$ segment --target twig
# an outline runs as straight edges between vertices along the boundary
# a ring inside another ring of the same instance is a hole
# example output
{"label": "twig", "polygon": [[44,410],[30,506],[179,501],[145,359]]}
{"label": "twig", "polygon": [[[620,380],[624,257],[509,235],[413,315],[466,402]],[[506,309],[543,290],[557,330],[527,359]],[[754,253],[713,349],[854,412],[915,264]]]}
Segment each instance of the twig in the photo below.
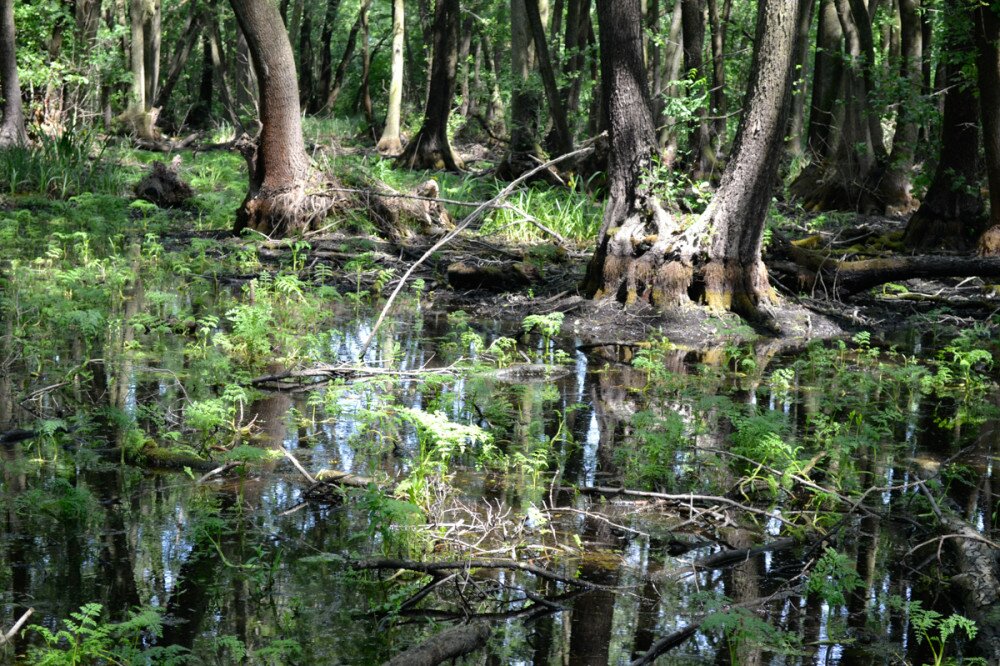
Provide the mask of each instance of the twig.
{"label": "twig", "polygon": [[208,472],[198,479],[196,483],[201,484],[215,476],[220,475],[236,467],[244,465],[244,462],[227,462],[227,463]]}
{"label": "twig", "polygon": [[507,197],[522,183],[526,181],[539,172],[557,163],[587,152],[593,151],[593,147],[586,147],[560,156],[541,165],[527,172],[513,181],[492,199],[476,208],[464,220],[432,246],[414,263],[410,267],[402,277],[380,313],[368,337],[360,349],[357,357],[359,361],[363,359],[375,338],[379,329],[395,300],[414,271],[435,252],[455,238],[461,232],[481,217],[486,210]]}
{"label": "twig", "polygon": [[283,445],[278,447],[283,454],[309,482],[311,484],[315,484],[316,480],[299,462]]}
{"label": "twig", "polygon": [[0,645],[3,645],[13,639],[34,612],[34,608],[30,608],[22,614],[22,615],[13,626],[6,634],[0,633]]}

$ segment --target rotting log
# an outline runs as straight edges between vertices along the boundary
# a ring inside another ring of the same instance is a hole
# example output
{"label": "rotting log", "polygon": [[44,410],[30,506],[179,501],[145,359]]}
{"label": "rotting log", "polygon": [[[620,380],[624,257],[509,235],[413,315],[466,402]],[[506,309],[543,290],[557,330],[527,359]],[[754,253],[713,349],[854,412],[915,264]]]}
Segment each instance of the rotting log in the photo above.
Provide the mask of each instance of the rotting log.
{"label": "rotting log", "polygon": [[178,171],[180,164],[179,156],[174,158],[169,166],[160,161],[154,161],[148,174],[136,185],[135,192],[138,198],[152,203],[161,208],[174,208],[184,206],[194,195],[194,190],[180,178]]}
{"label": "rotting log", "polygon": [[384,664],[384,666],[436,666],[449,660],[456,659],[482,648],[492,634],[492,628],[484,622],[474,622],[470,624],[450,628],[435,634],[425,641],[404,651]]}
{"label": "rotting log", "polygon": [[317,473],[314,477],[319,484],[345,486],[359,488],[366,488],[373,485],[387,492],[392,492],[393,486],[378,482],[374,478],[352,474],[344,471],[324,469]]}
{"label": "rotting log", "polygon": [[1000,256],[940,256],[934,255],[912,256],[896,256],[844,261],[817,252],[791,246],[790,253],[796,264],[823,276],[824,283],[834,296],[847,297],[883,284],[918,278],[969,277],[993,278],[1000,277]]}

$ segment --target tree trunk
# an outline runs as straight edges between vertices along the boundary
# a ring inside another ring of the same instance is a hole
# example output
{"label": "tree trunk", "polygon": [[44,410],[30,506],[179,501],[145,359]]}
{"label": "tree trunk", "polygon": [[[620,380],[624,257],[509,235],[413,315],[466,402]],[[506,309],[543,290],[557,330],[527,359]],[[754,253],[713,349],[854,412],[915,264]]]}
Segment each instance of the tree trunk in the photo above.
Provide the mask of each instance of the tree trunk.
{"label": "tree trunk", "polygon": [[898,0],[901,21],[900,58],[900,69],[899,76],[903,91],[899,102],[892,148],[886,171],[879,185],[880,197],[890,211],[908,213],[915,207],[916,203],[911,193],[912,186],[910,176],[913,166],[919,130],[917,120],[909,110],[916,106],[922,91],[922,74],[923,54],[921,15],[922,11],[919,0]]}
{"label": "tree trunk", "polygon": [[327,94],[322,110],[331,111],[340,95],[348,67],[355,52],[358,35],[361,30],[366,19],[367,12],[372,0],[363,0],[357,18],[350,31],[345,49],[334,76],[332,85]]}
{"label": "tree trunk", "polygon": [[529,26],[533,37],[538,64],[549,108],[550,116],[555,132],[555,149],[558,154],[564,154],[572,151],[572,137],[569,130],[566,114],[559,93],[545,35],[543,22],[540,13],[538,0],[524,0]]}
{"label": "tree trunk", "polygon": [[16,61],[15,32],[13,9],[13,0],[0,0],[0,95],[4,104],[0,109],[2,113],[2,123],[0,123],[0,148],[24,145],[27,141],[23,112],[21,94]]}
{"label": "tree trunk", "polygon": [[486,121],[492,132],[499,133],[503,131],[505,111],[499,83],[501,76],[499,45],[492,46],[485,31],[481,36],[483,52],[488,64],[490,73],[490,100],[486,110]]}
{"label": "tree trunk", "polygon": [[662,160],[665,166],[672,166],[676,158],[678,136],[675,119],[665,117],[666,97],[676,98],[680,93],[679,87],[675,83],[680,77],[683,50],[681,46],[682,14],[681,2],[677,0],[671,15],[671,24],[664,55],[665,67],[662,79],[667,82],[668,88],[663,91],[654,90],[654,122],[656,126],[661,128],[659,140],[663,156]]}
{"label": "tree trunk", "polygon": [[1000,39],[1000,19],[989,4],[975,9],[975,23],[973,32],[976,43],[980,109],[990,206],[989,221],[990,229],[987,234],[994,230],[1000,232],[1000,49],[997,44]]}
{"label": "tree trunk", "polygon": [[725,42],[725,25],[728,20],[732,5],[731,0],[726,1],[721,15],[718,0],[708,0],[709,21],[711,29],[712,74],[712,85],[710,97],[711,114],[710,133],[713,154],[719,155],[725,141],[726,127],[727,99],[725,89],[726,84],[724,52]]}
{"label": "tree trunk", "polygon": [[808,155],[814,163],[820,164],[831,154],[835,142],[834,128],[837,124],[835,105],[842,79],[843,62],[841,57],[843,33],[837,13],[835,0],[820,0],[819,16],[817,31],[817,45],[814,62],[814,72],[807,140]]}
{"label": "tree trunk", "polygon": [[362,77],[357,98],[356,110],[359,105],[364,113],[369,129],[369,133],[373,138],[379,134],[375,126],[373,107],[370,91],[371,57],[369,13],[366,11],[362,16],[362,28],[361,32],[362,44]]}
{"label": "tree trunk", "polygon": [[331,89],[333,75],[331,45],[333,32],[341,0],[328,0],[327,7],[320,39],[321,56],[319,82],[313,98],[309,106],[309,111],[313,113],[318,112],[322,107]]}
{"label": "tree trunk", "polygon": [[248,145],[244,152],[249,168],[249,184],[248,193],[238,213],[235,229],[237,233],[248,227],[270,236],[283,235],[306,228],[324,218],[330,206],[328,200],[307,194],[307,189],[315,180],[305,151],[301,128],[299,100],[293,53],[277,7],[268,0],[230,0],[241,28],[245,34],[259,82],[259,102],[261,131],[254,145]]}
{"label": "tree trunk", "polygon": [[243,129],[228,80],[228,73],[222,49],[222,45],[219,27],[218,15],[214,14],[207,30],[209,42],[211,63],[219,89],[221,99],[228,118],[237,133],[241,133]]}
{"label": "tree trunk", "polygon": [[169,66],[165,80],[154,101],[154,107],[162,109],[166,108],[173,91],[179,81],[195,44],[201,33],[203,20],[197,9],[197,4],[192,2],[190,11],[187,18],[179,41]]}
{"label": "tree trunk", "polygon": [[803,146],[805,115],[805,105],[808,76],[809,33],[813,15],[813,11],[816,4],[815,0],[807,3],[800,17],[796,35],[795,50],[793,58],[794,76],[793,90],[786,145],[789,152],[793,157],[799,157],[803,155]]}
{"label": "tree trunk", "polygon": [[598,299],[611,297],[630,304],[641,298],[654,299],[649,293],[656,261],[649,252],[644,252],[648,237],[667,236],[673,229],[673,222],[654,196],[648,180],[658,149],[649,100],[645,65],[641,49],[642,39],[641,9],[639,0],[597,0],[598,18],[601,31],[600,49],[603,92],[610,129],[611,154],[609,159],[608,194],[596,251],[589,264],[584,289],[588,296]]}
{"label": "tree trunk", "polygon": [[499,178],[512,180],[538,165],[536,159],[541,157],[542,151],[539,141],[539,122],[540,100],[537,91],[530,81],[535,51],[532,39],[525,0],[510,0],[511,29],[511,72],[512,82],[511,105],[511,123],[509,149],[502,163],[498,165],[497,174]]}
{"label": "tree trunk", "polygon": [[236,26],[237,38],[235,62],[236,88],[236,102],[238,113],[243,117],[248,111],[254,119],[259,115],[256,103],[257,93],[257,81],[254,73],[248,46],[244,35],[238,24]]}
{"label": "tree trunk", "polygon": [[162,13],[161,0],[153,0],[150,5],[150,9],[143,27],[144,41],[145,98],[148,107],[152,107],[152,101],[158,96],[160,79],[161,29]]}
{"label": "tree trunk", "polygon": [[792,186],[792,192],[810,210],[854,210],[865,213],[883,214],[886,205],[879,192],[879,183],[885,171],[886,156],[882,141],[879,115],[870,103],[871,62],[869,58],[872,51],[870,18],[862,0],[834,0],[845,39],[845,65],[842,70],[842,118],[835,151],[827,159],[822,168],[822,178],[812,169],[804,171]]}
{"label": "tree trunk", "polygon": [[[696,82],[707,78],[704,71],[703,58],[705,31],[705,0],[679,0],[681,4],[682,18],[683,62],[684,71],[690,82]],[[709,176],[714,166],[715,157],[711,150],[711,136],[706,107],[700,104],[690,125],[688,152],[688,158],[692,179],[701,180]],[[701,92],[696,88],[693,92]]]}
{"label": "tree trunk", "polygon": [[[214,69],[212,64],[210,31],[206,29],[202,36],[202,63],[200,75],[198,100],[192,110],[193,117],[190,122],[191,125],[202,128],[207,128],[210,124],[212,117],[212,104],[214,97]],[[209,20],[216,20],[212,16]]]}
{"label": "tree trunk", "polygon": [[[588,292],[598,297],[615,297],[627,303],[641,298],[661,307],[681,304],[699,296],[710,307],[735,311],[756,318],[774,299],[761,258],[763,231],[783,144],[791,86],[794,42],[803,0],[759,0],[755,46],[743,115],[735,138],[733,154],[711,205],[692,228],[680,232],[641,179],[652,158],[649,149],[652,124],[648,114],[636,114],[634,109],[643,106],[627,91],[632,66],[641,65],[641,54],[622,46],[639,40],[615,30],[609,31],[615,38],[606,55],[602,48],[606,76],[615,78],[609,83],[612,147],[611,186],[599,245],[588,271]],[[602,25],[629,26],[627,19],[616,11],[601,15]]]}
{"label": "tree trunk", "polygon": [[752,318],[775,299],[761,257],[763,232],[782,151],[792,85],[794,44],[800,16],[808,0],[759,0],[754,55],[743,112],[734,145],[733,155],[724,172],[719,188],[697,226],[712,232],[707,260],[704,270],[704,298],[709,307],[731,310]]}
{"label": "tree trunk", "polygon": [[470,14],[465,19],[462,25],[461,36],[458,55],[458,61],[461,66],[462,73],[459,93],[461,98],[461,102],[458,113],[464,119],[468,119],[470,106],[470,84],[472,65],[470,61],[474,32],[475,18]]}
{"label": "tree trunk", "polygon": [[314,79],[314,56],[312,44],[312,10],[308,7],[303,7],[302,25],[299,35],[299,68],[300,106],[306,107],[314,95],[313,85]]}
{"label": "tree trunk", "polygon": [[377,146],[378,152],[383,155],[396,155],[402,151],[400,132],[402,96],[403,87],[405,28],[405,0],[393,0],[392,54],[391,75],[387,115],[383,132]]}
{"label": "tree trunk", "polygon": [[423,126],[398,159],[399,164],[411,169],[443,169],[460,172],[465,166],[451,148],[448,135],[448,123],[455,86],[457,58],[457,34],[460,21],[459,0],[437,0],[434,24],[434,50],[429,93],[425,110]]}
{"label": "tree trunk", "polygon": [[153,3],[149,0],[130,0],[130,64],[132,79],[128,107],[120,117],[124,125],[139,138],[145,140],[155,140],[154,126],[154,118],[149,112],[146,93],[147,87],[145,31],[146,24],[153,12]]}
{"label": "tree trunk", "polygon": [[[933,180],[919,208],[909,219],[904,236],[904,242],[910,249],[928,249],[933,248],[968,249],[985,229],[984,207],[977,185],[980,179],[979,158],[979,115],[973,82],[966,80],[958,63],[947,66],[945,101],[940,154]],[[971,22],[949,34],[946,43],[947,52],[954,55],[968,55],[973,51]],[[950,0],[945,10],[958,11],[957,2]]]}

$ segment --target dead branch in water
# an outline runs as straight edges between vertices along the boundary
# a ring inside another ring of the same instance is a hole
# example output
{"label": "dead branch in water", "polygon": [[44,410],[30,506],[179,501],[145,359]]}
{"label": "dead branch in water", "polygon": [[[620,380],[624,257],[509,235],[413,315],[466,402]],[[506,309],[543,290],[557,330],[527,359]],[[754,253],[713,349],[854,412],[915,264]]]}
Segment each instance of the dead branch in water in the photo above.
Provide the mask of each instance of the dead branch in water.
{"label": "dead branch in water", "polygon": [[384,664],[384,666],[435,666],[449,660],[458,658],[482,648],[492,634],[493,629],[486,622],[474,622],[470,624],[452,627],[433,635],[425,641],[404,651]]}

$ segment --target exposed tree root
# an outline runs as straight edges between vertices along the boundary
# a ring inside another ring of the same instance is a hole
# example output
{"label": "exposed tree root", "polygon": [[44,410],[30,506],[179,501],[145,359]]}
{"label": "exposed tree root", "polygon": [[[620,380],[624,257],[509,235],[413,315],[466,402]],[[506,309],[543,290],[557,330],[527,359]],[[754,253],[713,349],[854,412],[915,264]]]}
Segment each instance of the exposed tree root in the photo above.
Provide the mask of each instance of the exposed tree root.
{"label": "exposed tree root", "polygon": [[181,207],[192,197],[194,193],[191,187],[179,177],[178,170],[180,163],[180,159],[177,155],[169,166],[160,161],[154,161],[148,174],[136,185],[135,192],[137,197],[155,204],[160,207]]}

